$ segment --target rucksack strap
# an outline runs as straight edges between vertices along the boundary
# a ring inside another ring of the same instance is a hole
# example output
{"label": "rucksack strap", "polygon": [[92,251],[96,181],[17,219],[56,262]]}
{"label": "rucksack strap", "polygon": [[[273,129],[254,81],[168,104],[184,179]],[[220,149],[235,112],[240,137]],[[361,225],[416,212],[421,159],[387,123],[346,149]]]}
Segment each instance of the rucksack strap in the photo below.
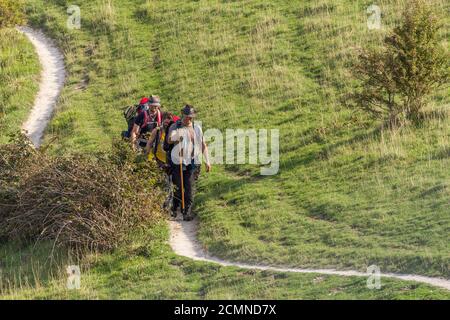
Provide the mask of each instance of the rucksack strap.
{"label": "rucksack strap", "polygon": [[160,126],[161,126],[162,120],[162,115],[160,110],[158,108],[157,113],[157,125]]}
{"label": "rucksack strap", "polygon": [[152,120],[153,120],[152,116],[149,114],[149,110],[143,111],[144,113],[144,119],[143,123],[141,127],[142,129],[149,125],[149,124],[153,122]]}
{"label": "rucksack strap", "polygon": [[146,127],[149,120],[147,119],[149,119],[149,115],[147,111],[143,111],[144,113],[144,120],[141,126],[141,129],[145,128],[145,125]]}
{"label": "rucksack strap", "polygon": [[159,144],[160,144],[161,133],[160,130],[162,129],[157,130],[157,131],[154,143],[153,149],[153,153],[155,156],[156,157],[157,152]]}

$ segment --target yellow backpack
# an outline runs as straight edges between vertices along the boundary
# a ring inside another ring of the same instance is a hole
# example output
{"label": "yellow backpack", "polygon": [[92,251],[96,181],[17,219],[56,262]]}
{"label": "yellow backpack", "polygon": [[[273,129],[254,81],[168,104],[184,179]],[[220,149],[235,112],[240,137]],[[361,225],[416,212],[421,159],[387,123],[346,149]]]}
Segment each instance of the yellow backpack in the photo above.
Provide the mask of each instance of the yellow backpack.
{"label": "yellow backpack", "polygon": [[155,159],[156,160],[161,162],[165,164],[167,164],[167,157],[166,152],[163,147],[164,146],[165,134],[164,130],[159,130],[161,131],[157,134],[159,135],[159,139],[155,139],[155,144],[157,145],[153,148],[153,152],[149,153],[149,155],[148,159],[151,160]]}

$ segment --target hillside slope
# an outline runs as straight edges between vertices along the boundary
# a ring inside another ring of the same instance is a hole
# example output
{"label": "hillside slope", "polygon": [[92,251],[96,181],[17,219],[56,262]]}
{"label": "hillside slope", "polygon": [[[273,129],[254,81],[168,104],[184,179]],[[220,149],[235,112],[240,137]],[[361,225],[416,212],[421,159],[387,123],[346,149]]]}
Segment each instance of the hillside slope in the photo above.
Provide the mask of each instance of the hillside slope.
{"label": "hillside slope", "polygon": [[[398,19],[404,4],[400,1],[381,1],[384,30],[372,31],[366,27],[366,1],[250,1],[224,2],[206,1],[200,2],[147,2],[147,22],[156,27],[158,43],[158,71],[161,77],[161,94],[173,105],[180,105],[184,101],[190,101],[199,107],[201,118],[206,128],[278,128],[280,132],[281,173],[272,177],[260,177],[258,167],[231,165],[216,169],[212,175],[202,180],[198,209],[201,219],[200,237],[205,247],[214,254],[239,261],[248,261],[295,266],[354,267],[364,270],[369,264],[376,264],[383,270],[449,276],[450,179],[449,164],[449,131],[448,110],[450,96],[448,88],[436,94],[430,108],[430,120],[420,128],[411,127],[395,132],[381,129],[381,124],[356,111],[346,109],[340,101],[341,95],[351,89],[352,85],[347,67],[356,54],[358,47],[378,45],[389,26]],[[432,1],[441,13],[447,27],[450,20],[448,2]],[[442,41],[448,45],[448,29],[443,28]]]}
{"label": "hillside slope", "polygon": [[[339,102],[340,94],[352,87],[346,68],[357,46],[378,45],[384,31],[370,32],[365,25],[366,1],[278,1],[267,3],[259,0],[226,2],[214,1],[80,1],[82,12],[82,29],[68,31],[65,26],[67,1],[29,0],[29,15],[32,23],[45,29],[58,43],[65,53],[69,76],[57,113],[48,131],[47,140],[58,138],[51,151],[57,154],[80,151],[91,153],[109,148],[111,139],[119,134],[124,125],[120,111],[123,106],[133,103],[143,94],[159,93],[170,110],[177,111],[184,101],[196,105],[205,128],[279,128],[281,137],[281,174],[271,177],[259,177],[259,168],[252,166],[215,166],[213,174],[202,176],[197,209],[201,219],[200,237],[206,248],[214,254],[235,260],[291,265],[366,269],[369,264],[378,264],[383,271],[399,271],[448,277],[450,256],[448,248],[449,238],[449,131],[447,110],[450,99],[448,88],[435,95],[431,109],[438,110],[423,127],[391,132],[380,129],[380,124],[360,113],[345,109]],[[383,23],[390,24],[398,18],[402,1],[382,1]],[[448,12],[447,2],[435,0],[436,6]],[[102,286],[109,276],[102,274],[95,286]],[[448,40],[449,34],[442,33],[443,41]]]}
{"label": "hillside slope", "polygon": [[[123,123],[119,109],[143,94],[159,93],[168,107],[176,112],[185,101],[197,106],[205,128],[280,128],[280,174],[262,179],[256,166],[217,166],[212,174],[202,179],[197,210],[201,218],[201,240],[210,251],[220,256],[240,260],[292,265],[354,267],[364,270],[367,265],[376,264],[386,271],[399,271],[431,275],[449,275],[449,170],[449,116],[432,117],[422,128],[407,128],[398,132],[380,131],[380,124],[371,120],[364,114],[346,109],[339,103],[340,94],[352,86],[345,67],[354,55],[356,46],[378,45],[384,31],[368,31],[365,21],[365,1],[282,2],[242,1],[225,3],[214,1],[190,2],[138,1],[117,1],[109,8],[101,1],[100,12],[94,15],[90,9],[96,2],[84,3],[83,28],[79,31],[67,31],[61,26],[62,18],[56,7],[54,21],[46,22],[67,52],[69,66],[75,57],[85,59],[72,74],[59,112],[52,124],[52,130],[59,138],[58,153],[81,149],[90,151],[108,147],[110,138],[118,136]],[[397,18],[403,3],[396,1],[384,1],[382,5],[385,27]],[[447,88],[436,95],[432,107],[447,112],[450,96]],[[448,9],[449,3],[435,0],[436,6]],[[442,34],[443,40],[448,40],[448,34]],[[87,38],[91,32],[96,38]]]}

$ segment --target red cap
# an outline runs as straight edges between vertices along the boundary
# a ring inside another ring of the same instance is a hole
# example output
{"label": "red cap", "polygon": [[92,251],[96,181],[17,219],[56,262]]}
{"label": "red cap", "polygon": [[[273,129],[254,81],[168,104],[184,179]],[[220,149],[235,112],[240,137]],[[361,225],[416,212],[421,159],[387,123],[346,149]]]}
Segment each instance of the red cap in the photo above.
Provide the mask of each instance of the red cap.
{"label": "red cap", "polygon": [[149,99],[146,97],[142,98],[140,101],[140,105],[144,105],[148,103],[149,103]]}

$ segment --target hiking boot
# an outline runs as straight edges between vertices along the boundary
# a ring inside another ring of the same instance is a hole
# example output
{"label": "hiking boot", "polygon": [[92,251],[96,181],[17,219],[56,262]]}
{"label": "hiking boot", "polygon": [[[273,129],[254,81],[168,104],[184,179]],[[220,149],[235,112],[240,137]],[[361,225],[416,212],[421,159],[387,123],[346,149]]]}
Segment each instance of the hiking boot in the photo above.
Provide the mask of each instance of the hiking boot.
{"label": "hiking boot", "polygon": [[194,218],[192,214],[192,212],[191,207],[187,208],[183,211],[183,220],[186,221],[192,221]]}
{"label": "hiking boot", "polygon": [[178,214],[178,208],[172,208],[171,213],[171,217],[175,219],[176,219]]}

